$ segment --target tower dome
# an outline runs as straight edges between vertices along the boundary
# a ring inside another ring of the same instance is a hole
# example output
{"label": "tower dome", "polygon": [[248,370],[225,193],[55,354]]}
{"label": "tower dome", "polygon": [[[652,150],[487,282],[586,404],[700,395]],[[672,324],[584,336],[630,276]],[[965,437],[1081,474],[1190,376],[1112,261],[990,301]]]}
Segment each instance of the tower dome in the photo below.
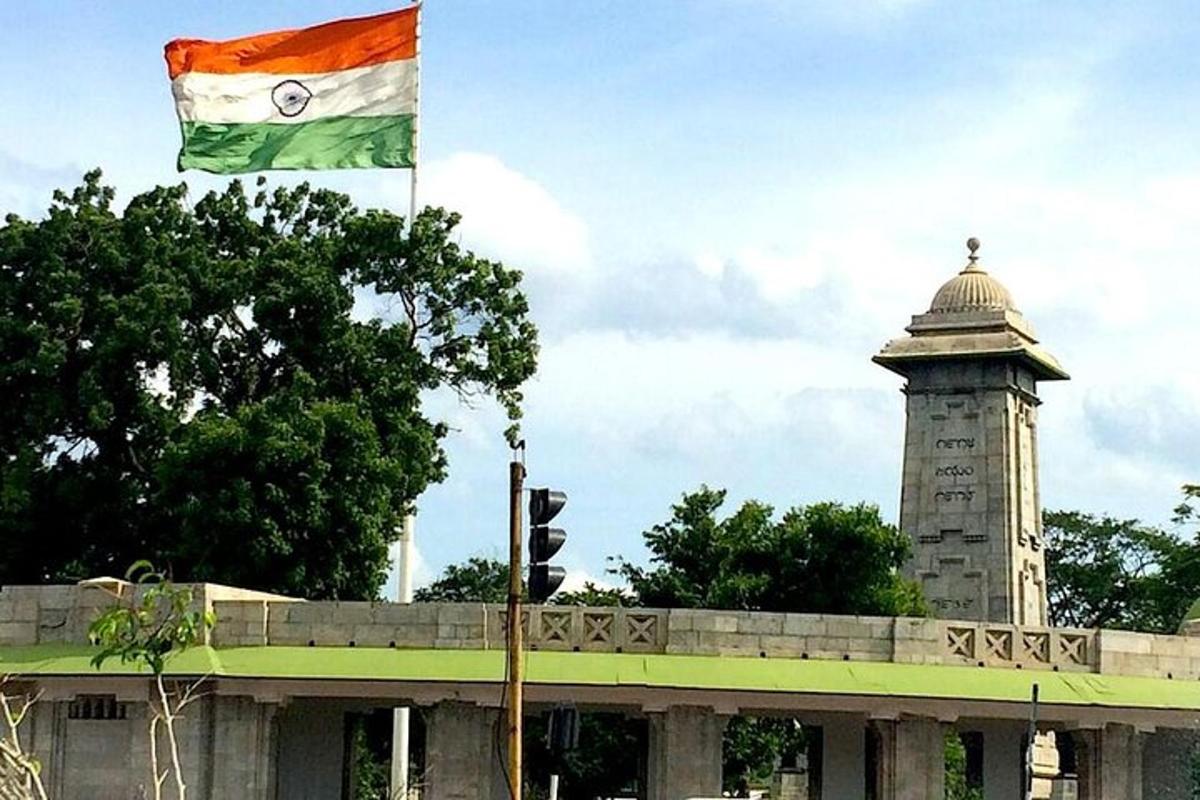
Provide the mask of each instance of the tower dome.
{"label": "tower dome", "polygon": [[970,253],[968,264],[961,272],[942,286],[936,293],[930,306],[929,313],[934,314],[977,311],[997,311],[1016,310],[1011,294],[1002,284],[977,265],[979,241],[972,237],[968,242]]}

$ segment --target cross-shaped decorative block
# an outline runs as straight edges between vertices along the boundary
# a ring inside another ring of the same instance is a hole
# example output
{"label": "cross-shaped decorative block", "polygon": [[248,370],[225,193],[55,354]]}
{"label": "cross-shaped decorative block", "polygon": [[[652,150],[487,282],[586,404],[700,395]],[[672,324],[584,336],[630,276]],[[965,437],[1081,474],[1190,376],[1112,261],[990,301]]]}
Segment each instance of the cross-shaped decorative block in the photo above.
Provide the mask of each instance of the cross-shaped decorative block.
{"label": "cross-shaped decorative block", "polygon": [[656,643],[657,633],[657,616],[652,614],[628,614],[626,618],[627,622],[627,639],[630,644],[641,644],[652,645]]}
{"label": "cross-shaped decorative block", "polygon": [[1050,662],[1049,634],[1044,632],[1024,632],[1022,636],[1023,645],[1026,656],[1034,661],[1045,663]]}
{"label": "cross-shaped decorative block", "polygon": [[584,623],[584,643],[599,643],[612,644],[612,638],[614,615],[610,613],[584,613]]}
{"label": "cross-shaped decorative block", "polygon": [[947,642],[951,655],[969,658],[975,658],[975,628],[949,627],[947,631]]}
{"label": "cross-shaped decorative block", "polygon": [[1087,645],[1087,636],[1083,634],[1073,634],[1063,633],[1059,635],[1060,654],[1067,662],[1082,665],[1087,663],[1088,656]]}
{"label": "cross-shaped decorative block", "polygon": [[546,642],[567,642],[569,639],[572,617],[571,611],[542,611],[540,615],[541,621],[541,639]]}
{"label": "cross-shaped decorative block", "polygon": [[985,645],[987,652],[987,657],[1003,661],[1012,661],[1012,632],[1004,629],[990,629],[985,631]]}

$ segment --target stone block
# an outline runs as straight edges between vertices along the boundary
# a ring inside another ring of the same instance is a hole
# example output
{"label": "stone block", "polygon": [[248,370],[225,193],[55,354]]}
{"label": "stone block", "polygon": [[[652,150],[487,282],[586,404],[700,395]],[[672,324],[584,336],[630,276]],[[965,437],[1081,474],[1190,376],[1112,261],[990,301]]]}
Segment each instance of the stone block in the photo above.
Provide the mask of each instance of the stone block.
{"label": "stone block", "polygon": [[858,617],[848,616],[831,616],[826,618],[826,632],[828,636],[849,638],[870,635],[870,627],[863,622]]}
{"label": "stone block", "polygon": [[457,625],[461,624],[480,625],[484,624],[484,606],[480,604],[442,604],[437,606],[437,623],[442,624],[448,624]]}
{"label": "stone block", "polygon": [[759,640],[760,648],[770,656],[789,657],[797,657],[806,652],[808,641],[805,637],[782,635],[760,635]]}
{"label": "stone block", "polygon": [[784,615],[776,613],[753,613],[739,618],[738,622],[737,631],[744,634],[756,634],[779,635],[783,633]]}
{"label": "stone block", "polygon": [[272,604],[271,613],[272,618],[294,623],[311,623],[328,621],[330,612],[326,603],[307,602],[283,605]]}
{"label": "stone block", "polygon": [[1151,651],[1154,655],[1159,656],[1182,657],[1186,655],[1186,646],[1187,640],[1182,637],[1159,635],[1151,638]]}
{"label": "stone block", "polygon": [[418,624],[402,626],[393,628],[395,639],[399,647],[422,648],[433,647],[438,637],[438,628],[437,623],[431,624]]}
{"label": "stone block", "polygon": [[1147,654],[1153,652],[1153,635],[1126,631],[1110,630],[1102,630],[1098,636],[1101,653],[1112,652],[1138,653]]}
{"label": "stone block", "polygon": [[38,627],[36,622],[14,621],[10,622],[0,622],[0,643],[11,646],[36,644],[38,640]]}
{"label": "stone block", "polygon": [[677,631],[672,628],[668,640],[666,647],[666,652],[672,654],[685,654],[697,652],[699,645],[699,633],[691,630]]}
{"label": "stone block", "polygon": [[372,622],[379,624],[398,625],[415,624],[421,621],[423,616],[421,609],[416,605],[393,603],[382,603],[374,606],[372,610]]}
{"label": "stone block", "polygon": [[689,609],[673,609],[668,612],[668,626],[669,632],[684,631],[690,631],[694,630],[694,623],[696,616],[696,611]]}
{"label": "stone block", "polygon": [[38,618],[39,608],[39,603],[37,599],[30,598],[16,600],[12,605],[9,619],[13,622],[36,622]]}
{"label": "stone block", "polygon": [[305,645],[314,638],[313,631],[313,625],[305,623],[272,620],[267,625],[267,638],[269,644],[278,645]]}
{"label": "stone block", "polygon": [[734,632],[710,631],[700,631],[698,635],[697,651],[703,653],[728,654],[736,654],[740,651],[757,654],[760,650],[758,637],[754,635],[739,634]]}
{"label": "stone block", "polygon": [[783,634],[806,637],[811,636],[824,636],[827,631],[825,619],[819,615],[787,613],[784,618]]}
{"label": "stone block", "polygon": [[358,647],[387,647],[394,639],[394,628],[391,626],[372,623],[354,625],[352,630],[353,640]]}

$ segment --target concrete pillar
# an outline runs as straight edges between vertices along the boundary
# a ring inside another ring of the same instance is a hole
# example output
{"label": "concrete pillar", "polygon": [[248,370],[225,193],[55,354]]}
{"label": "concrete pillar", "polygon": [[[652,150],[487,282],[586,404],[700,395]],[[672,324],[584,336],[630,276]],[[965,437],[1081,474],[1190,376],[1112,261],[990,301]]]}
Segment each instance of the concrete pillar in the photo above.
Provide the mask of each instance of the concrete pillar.
{"label": "concrete pillar", "polygon": [[1096,763],[1097,791],[1086,800],[1142,800],[1143,779],[1142,760],[1142,736],[1129,725],[1109,725],[1097,732]]}
{"label": "concrete pillar", "polygon": [[495,725],[499,711],[464,703],[444,702],[426,711],[426,751],[424,800],[498,800],[508,795],[496,748]]}
{"label": "concrete pillar", "polygon": [[866,792],[865,757],[866,725],[865,719],[857,716],[823,718],[820,722],[822,730],[822,750],[821,797],[841,800],[864,800]]}
{"label": "concrete pillar", "polygon": [[[278,798],[290,800],[319,800],[341,797],[345,746],[345,706],[342,702],[317,699],[292,700],[278,715],[278,760],[277,764]],[[238,713],[231,707],[226,713],[232,717]],[[227,742],[232,743],[238,740],[232,733]]]}
{"label": "concrete pillar", "polygon": [[211,768],[209,780],[212,787],[210,800],[276,800],[276,766],[278,755],[278,704],[258,702],[251,697],[213,697],[212,724]]}
{"label": "concrete pillar", "polygon": [[649,730],[648,800],[685,800],[696,797],[720,797],[722,789],[722,749],[723,733],[728,718],[717,714],[710,708],[671,706],[666,712],[651,714]]}
{"label": "concrete pillar", "polygon": [[876,721],[880,744],[878,767],[879,800],[932,800],[944,797],[945,775],[945,726],[933,719],[905,719],[897,721]]}
{"label": "concrete pillar", "polygon": [[1177,730],[1161,729],[1145,737],[1143,751],[1143,796],[1155,800],[1193,800],[1192,779],[1193,763],[1200,753],[1200,732],[1189,730]]}
{"label": "concrete pillar", "polygon": [[982,723],[979,728],[983,738],[983,787],[985,800],[1021,800],[1023,796],[1023,783],[1024,755],[1022,746],[1025,729],[1020,723]]}

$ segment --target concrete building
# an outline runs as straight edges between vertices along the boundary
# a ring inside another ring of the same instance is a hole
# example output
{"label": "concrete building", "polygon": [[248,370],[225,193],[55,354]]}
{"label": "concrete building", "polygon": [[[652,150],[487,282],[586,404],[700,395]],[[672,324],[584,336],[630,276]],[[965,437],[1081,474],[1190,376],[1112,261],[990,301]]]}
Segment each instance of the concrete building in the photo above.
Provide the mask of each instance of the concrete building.
{"label": "concrete building", "polygon": [[[646,731],[640,797],[653,800],[720,796],[723,729],[734,714],[789,717],[819,732],[820,747],[811,751],[809,796],[829,800],[942,800],[946,733],[954,730],[970,743],[970,762],[987,800],[1022,798],[1022,755],[1032,687],[1041,689],[1041,728],[1054,730],[1076,795],[1085,800],[1181,800],[1192,797],[1190,780],[1200,711],[1200,634],[1200,623],[1188,623],[1180,636],[1046,627],[1036,462],[1036,381],[1066,377],[1013,308],[1007,292],[976,266],[973,247],[969,267],[939,291],[929,312],[914,318],[909,337],[889,344],[876,360],[907,377],[908,420],[902,522],[918,547],[914,568],[945,618],[923,619],[690,610],[531,607],[524,622],[529,649],[526,701],[531,715],[562,701],[636,718]],[[174,657],[167,668],[172,681],[202,681],[203,695],[180,722],[189,796],[198,800],[326,800],[351,797],[347,734],[355,714],[412,705],[424,722],[423,797],[427,800],[501,800],[506,795],[495,729],[504,693],[504,609],[491,605],[309,602],[215,585],[196,585],[194,600],[218,618],[203,644]],[[41,695],[22,733],[40,761],[55,800],[120,800],[148,796],[148,677],[114,661],[93,670],[85,630],[97,611],[134,588],[111,582],[73,586],[11,586],[0,589],[0,675],[11,676],[5,692]]]}

